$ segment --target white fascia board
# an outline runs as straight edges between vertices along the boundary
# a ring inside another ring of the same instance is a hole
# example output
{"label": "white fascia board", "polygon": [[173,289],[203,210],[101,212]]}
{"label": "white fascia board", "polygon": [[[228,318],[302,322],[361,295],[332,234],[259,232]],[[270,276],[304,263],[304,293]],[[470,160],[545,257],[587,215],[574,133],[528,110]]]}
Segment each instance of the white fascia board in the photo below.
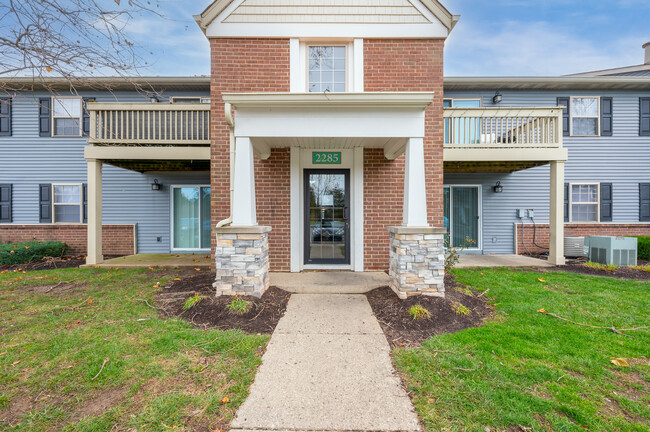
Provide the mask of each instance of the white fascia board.
{"label": "white fascia board", "polygon": [[366,92],[344,93],[290,93],[285,92],[271,93],[256,92],[258,93],[223,93],[222,98],[225,103],[229,103],[236,108],[250,108],[254,107],[265,108],[285,107],[306,108],[322,108],[326,107],[337,108],[354,107],[358,109],[364,108],[405,109],[426,109],[433,101],[435,92]]}
{"label": "white fascia board", "polygon": [[339,35],[349,38],[402,38],[446,39],[450,32],[443,24],[436,20],[431,23],[421,24],[370,24],[348,23],[224,23],[217,19],[212,22],[206,30],[206,36],[218,38],[239,37],[308,38],[324,38]]}

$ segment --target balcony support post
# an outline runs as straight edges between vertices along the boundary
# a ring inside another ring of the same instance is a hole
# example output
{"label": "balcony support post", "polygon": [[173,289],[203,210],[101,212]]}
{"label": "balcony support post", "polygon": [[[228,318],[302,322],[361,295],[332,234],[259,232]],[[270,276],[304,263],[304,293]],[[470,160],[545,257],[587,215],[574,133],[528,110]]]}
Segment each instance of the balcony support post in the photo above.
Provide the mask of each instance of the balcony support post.
{"label": "balcony support post", "polygon": [[564,248],[564,161],[551,161],[550,166],[550,209],[549,218],[550,234],[549,245],[549,263],[556,265],[565,265]]}
{"label": "balcony support post", "polygon": [[403,226],[408,227],[425,227],[429,226],[427,222],[427,210],[426,187],[424,156],[424,147],[423,138],[410,138],[406,146],[405,174],[404,183]]}
{"label": "balcony support post", "polygon": [[255,184],[254,171],[254,153],[252,144],[250,138],[246,137],[237,137],[235,147],[235,164],[234,168],[235,174],[234,185],[233,208],[233,219],[232,226],[253,226],[257,225],[256,214]]}
{"label": "balcony support post", "polygon": [[87,253],[86,264],[91,265],[95,265],[103,262],[102,247],[102,161],[94,159],[87,159],[87,214],[88,218],[87,229]]}

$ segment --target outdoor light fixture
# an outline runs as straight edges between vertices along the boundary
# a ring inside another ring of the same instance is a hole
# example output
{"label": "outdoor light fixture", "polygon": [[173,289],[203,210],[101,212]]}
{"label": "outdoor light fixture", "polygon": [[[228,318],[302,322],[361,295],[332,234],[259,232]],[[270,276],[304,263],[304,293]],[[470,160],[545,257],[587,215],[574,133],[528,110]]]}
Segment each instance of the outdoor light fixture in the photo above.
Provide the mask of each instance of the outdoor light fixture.
{"label": "outdoor light fixture", "polygon": [[152,103],[158,103],[159,101],[158,97],[155,95],[149,95],[149,101]]}
{"label": "outdoor light fixture", "polygon": [[151,184],[152,190],[157,191],[161,190],[162,186],[163,185],[159,184],[158,179],[154,179],[154,183]]}
{"label": "outdoor light fixture", "polygon": [[496,185],[493,187],[493,191],[496,193],[502,193],[503,191],[503,186],[501,186],[500,181],[497,181]]}
{"label": "outdoor light fixture", "polygon": [[500,92],[501,91],[496,91],[495,95],[494,95],[492,100],[494,104],[498,104],[502,102],[502,96]]}

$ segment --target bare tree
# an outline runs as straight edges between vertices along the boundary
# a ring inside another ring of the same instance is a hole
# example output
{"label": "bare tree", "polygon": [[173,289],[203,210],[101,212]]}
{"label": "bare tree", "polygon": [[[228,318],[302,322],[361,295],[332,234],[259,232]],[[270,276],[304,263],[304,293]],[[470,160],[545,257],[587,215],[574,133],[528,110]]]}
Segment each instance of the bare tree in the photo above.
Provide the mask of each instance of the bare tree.
{"label": "bare tree", "polygon": [[123,2],[119,0],[0,0],[0,93],[10,94],[36,84],[50,90],[54,82],[67,82],[73,90],[76,84],[101,87],[103,81],[88,79],[93,76],[118,76],[128,80],[130,76],[137,75],[140,68],[148,64],[144,59],[148,53],[143,47],[136,46],[128,37],[128,25],[133,18],[148,15],[162,16],[157,0],[130,0]]}

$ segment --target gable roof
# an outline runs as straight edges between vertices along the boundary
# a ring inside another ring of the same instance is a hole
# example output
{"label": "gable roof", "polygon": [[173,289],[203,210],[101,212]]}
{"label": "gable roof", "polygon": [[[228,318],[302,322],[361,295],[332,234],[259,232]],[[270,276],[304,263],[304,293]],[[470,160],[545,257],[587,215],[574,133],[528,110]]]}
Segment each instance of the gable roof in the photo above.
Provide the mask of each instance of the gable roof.
{"label": "gable roof", "polygon": [[[437,18],[449,32],[458,22],[459,16],[453,15],[437,0],[302,0],[244,0],[221,22],[228,23],[286,23],[297,22],[308,23],[341,22],[367,24],[372,23],[395,23],[406,24],[431,22],[414,6],[413,1],[418,1]],[[193,17],[204,32],[207,28],[234,0],[216,0],[199,15]]]}

